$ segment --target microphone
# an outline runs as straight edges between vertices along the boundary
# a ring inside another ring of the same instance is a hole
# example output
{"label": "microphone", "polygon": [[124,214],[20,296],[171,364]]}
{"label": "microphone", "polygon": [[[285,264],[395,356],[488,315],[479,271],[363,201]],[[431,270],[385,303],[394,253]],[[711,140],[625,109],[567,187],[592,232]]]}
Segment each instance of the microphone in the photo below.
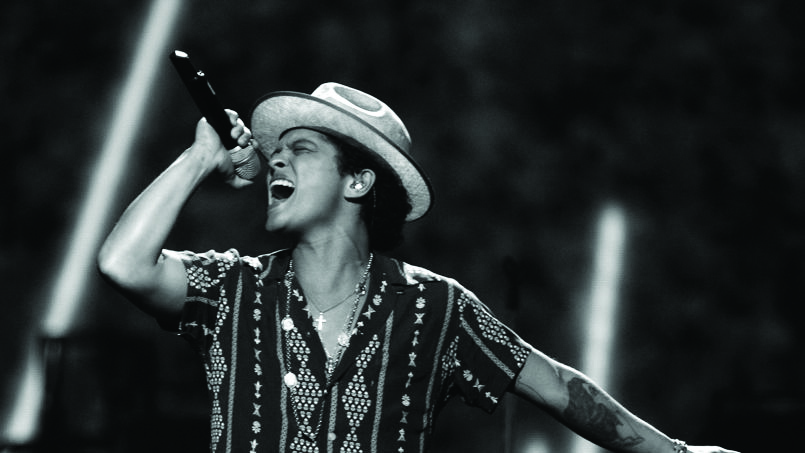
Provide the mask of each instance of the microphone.
{"label": "microphone", "polygon": [[171,61],[202,115],[218,134],[222,143],[226,149],[230,150],[230,156],[233,162],[236,174],[244,179],[252,180],[260,173],[260,160],[252,145],[234,150],[239,145],[230,135],[231,125],[229,117],[216,96],[205,74],[194,67],[187,53],[177,50],[170,55]]}

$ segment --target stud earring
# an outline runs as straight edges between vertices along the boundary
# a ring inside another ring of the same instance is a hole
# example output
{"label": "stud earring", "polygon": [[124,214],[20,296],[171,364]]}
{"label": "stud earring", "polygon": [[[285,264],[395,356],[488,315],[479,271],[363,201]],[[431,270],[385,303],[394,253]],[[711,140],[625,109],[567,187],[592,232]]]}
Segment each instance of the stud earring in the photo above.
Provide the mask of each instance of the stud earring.
{"label": "stud earring", "polygon": [[361,190],[363,189],[363,185],[361,182],[357,181],[356,181],[352,183],[351,187],[356,190]]}

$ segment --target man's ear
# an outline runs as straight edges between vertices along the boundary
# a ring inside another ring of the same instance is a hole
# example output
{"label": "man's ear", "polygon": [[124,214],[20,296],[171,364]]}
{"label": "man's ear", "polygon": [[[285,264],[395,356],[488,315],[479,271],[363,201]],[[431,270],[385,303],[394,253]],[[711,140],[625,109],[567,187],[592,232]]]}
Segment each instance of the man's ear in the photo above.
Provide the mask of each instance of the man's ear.
{"label": "man's ear", "polygon": [[345,188],[345,198],[352,199],[359,198],[369,193],[375,182],[375,173],[369,169],[365,169],[352,175],[352,177],[347,179],[347,185]]}

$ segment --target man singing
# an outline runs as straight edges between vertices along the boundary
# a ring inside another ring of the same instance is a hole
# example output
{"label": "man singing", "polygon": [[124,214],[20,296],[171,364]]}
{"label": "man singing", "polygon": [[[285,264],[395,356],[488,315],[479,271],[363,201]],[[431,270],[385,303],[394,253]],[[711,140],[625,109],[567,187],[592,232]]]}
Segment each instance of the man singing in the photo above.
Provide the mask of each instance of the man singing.
{"label": "man singing", "polygon": [[235,112],[229,111],[237,152],[257,148],[268,162],[266,230],[289,239],[290,248],[252,257],[234,250],[200,253],[163,250],[164,243],[186,201],[205,178],[217,172],[235,189],[252,183],[238,175],[229,152],[205,119],[198,122],[194,143],[129,206],[101,248],[98,260],[102,274],[143,310],[156,318],[164,328],[182,334],[203,356],[211,404],[211,452],[428,452],[436,416],[451,397],[459,395],[466,404],[491,412],[509,391],[543,409],[580,435],[611,451],[636,453],[731,452],[717,447],[694,447],[672,439],[630,413],[583,374],[544,355],[499,321],[475,295],[456,281],[383,255],[401,242],[403,225],[428,213],[434,196],[427,178],[410,154],[411,142],[406,126],[386,104],[360,90],[327,82],[312,93],[276,92],[262,98],[252,113],[250,131]]}

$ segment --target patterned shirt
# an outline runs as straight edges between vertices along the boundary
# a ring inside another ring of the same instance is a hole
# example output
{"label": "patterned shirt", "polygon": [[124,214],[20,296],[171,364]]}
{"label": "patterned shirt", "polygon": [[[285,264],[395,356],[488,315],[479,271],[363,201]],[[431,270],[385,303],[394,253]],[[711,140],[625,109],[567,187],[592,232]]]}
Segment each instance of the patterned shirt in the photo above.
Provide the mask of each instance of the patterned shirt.
{"label": "patterned shirt", "polygon": [[286,251],[255,257],[241,257],[236,250],[199,254],[183,252],[189,284],[186,302],[179,325],[180,333],[192,342],[203,357],[211,405],[211,452],[372,452],[427,452],[435,417],[451,396],[460,395],[467,404],[492,412],[521,369],[529,353],[529,346],[491,314],[487,307],[455,281],[387,257],[375,256],[370,274],[366,301],[358,316],[357,327],[329,379],[326,370],[327,356],[306,310],[304,297],[294,279],[286,279],[291,254]]}

